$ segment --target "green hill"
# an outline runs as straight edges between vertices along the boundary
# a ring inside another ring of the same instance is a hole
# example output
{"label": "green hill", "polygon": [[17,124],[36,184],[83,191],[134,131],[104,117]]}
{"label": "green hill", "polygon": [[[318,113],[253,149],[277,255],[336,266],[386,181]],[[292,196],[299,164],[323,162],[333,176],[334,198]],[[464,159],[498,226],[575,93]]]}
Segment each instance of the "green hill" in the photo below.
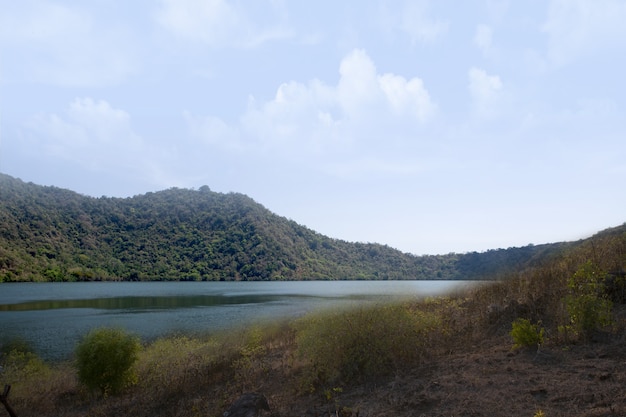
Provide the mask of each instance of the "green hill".
{"label": "green hill", "polygon": [[351,279],[484,279],[516,269],[560,251],[569,244],[563,243],[494,250],[480,253],[416,256],[376,243],[352,243],[327,237],[271,212],[245,195],[234,193],[217,193],[204,186],[197,190],[175,188],[128,198],[94,198],[56,187],[38,186],[0,173],[0,281],[155,280],[300,280],[323,279],[328,280]]}

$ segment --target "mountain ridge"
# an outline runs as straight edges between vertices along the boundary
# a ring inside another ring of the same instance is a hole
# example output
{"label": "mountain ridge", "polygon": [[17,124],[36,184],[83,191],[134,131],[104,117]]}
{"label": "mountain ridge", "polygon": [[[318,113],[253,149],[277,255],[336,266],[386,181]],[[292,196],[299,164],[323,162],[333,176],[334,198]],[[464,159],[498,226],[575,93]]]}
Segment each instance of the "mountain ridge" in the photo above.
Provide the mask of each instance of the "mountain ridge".
{"label": "mountain ridge", "polygon": [[372,279],[381,280],[414,279],[487,279],[530,264],[562,250],[573,243],[564,242],[459,254],[415,256],[377,243],[349,242],[328,237],[272,212],[246,195],[238,193],[216,193],[205,185],[196,190],[175,188],[128,197],[91,197],[57,187],[35,185],[0,173],[0,281],[181,280],[243,280]]}

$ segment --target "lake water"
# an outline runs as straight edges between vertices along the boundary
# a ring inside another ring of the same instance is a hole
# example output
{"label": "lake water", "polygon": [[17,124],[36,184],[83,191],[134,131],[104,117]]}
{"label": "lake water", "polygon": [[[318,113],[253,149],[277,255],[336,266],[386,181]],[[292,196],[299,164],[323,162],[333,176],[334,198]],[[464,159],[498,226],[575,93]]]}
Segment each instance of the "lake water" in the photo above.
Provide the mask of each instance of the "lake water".
{"label": "lake water", "polygon": [[0,284],[0,344],[18,338],[29,343],[42,358],[53,361],[67,359],[82,336],[92,329],[101,326],[121,327],[139,336],[145,341],[174,333],[209,333],[259,321],[283,318],[295,318],[313,310],[384,301],[401,297],[420,297],[441,295],[474,284],[460,281],[314,281],[274,282],[178,282],[20,283]]}

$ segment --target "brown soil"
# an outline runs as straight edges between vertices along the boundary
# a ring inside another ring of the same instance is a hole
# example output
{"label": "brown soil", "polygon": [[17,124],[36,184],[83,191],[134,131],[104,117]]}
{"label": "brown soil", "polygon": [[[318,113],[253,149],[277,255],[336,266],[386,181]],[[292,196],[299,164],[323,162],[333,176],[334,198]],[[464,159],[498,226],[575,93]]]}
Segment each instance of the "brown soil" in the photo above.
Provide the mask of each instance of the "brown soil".
{"label": "brown soil", "polygon": [[620,345],[588,346],[567,351],[546,349],[536,353],[512,353],[505,343],[474,348],[468,353],[452,355],[387,382],[381,386],[368,389],[361,387],[353,392],[346,392],[344,401],[357,411],[359,416],[531,416],[541,409],[547,416],[626,416],[626,355]]}
{"label": "brown soil", "polygon": [[511,340],[507,337],[496,337],[480,346],[473,346],[465,353],[451,354],[395,377],[350,387],[343,387],[341,392],[332,392],[329,398],[320,394],[289,398],[284,395],[284,388],[278,380],[268,384],[266,391],[275,416],[437,416],[479,417],[484,416],[534,416],[541,410],[546,417],[567,416],[626,416],[626,347],[623,337],[612,336],[610,340],[564,347],[545,347],[537,352],[523,351],[511,352]]}

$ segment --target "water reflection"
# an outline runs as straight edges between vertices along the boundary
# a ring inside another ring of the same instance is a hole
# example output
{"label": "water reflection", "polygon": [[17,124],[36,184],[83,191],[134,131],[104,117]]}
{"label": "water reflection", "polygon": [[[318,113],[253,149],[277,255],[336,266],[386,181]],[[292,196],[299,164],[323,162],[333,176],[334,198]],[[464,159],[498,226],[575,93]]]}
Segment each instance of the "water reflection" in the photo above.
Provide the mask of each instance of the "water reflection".
{"label": "water reflection", "polygon": [[85,308],[108,310],[140,310],[171,309],[228,305],[266,303],[279,300],[279,296],[269,295],[247,295],[233,296],[211,295],[199,295],[197,296],[135,296],[71,300],[45,300],[31,301],[14,304],[0,305],[0,311],[27,311],[61,309],[87,309]]}

